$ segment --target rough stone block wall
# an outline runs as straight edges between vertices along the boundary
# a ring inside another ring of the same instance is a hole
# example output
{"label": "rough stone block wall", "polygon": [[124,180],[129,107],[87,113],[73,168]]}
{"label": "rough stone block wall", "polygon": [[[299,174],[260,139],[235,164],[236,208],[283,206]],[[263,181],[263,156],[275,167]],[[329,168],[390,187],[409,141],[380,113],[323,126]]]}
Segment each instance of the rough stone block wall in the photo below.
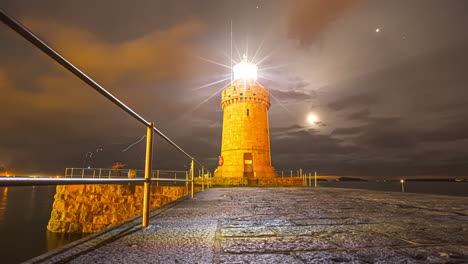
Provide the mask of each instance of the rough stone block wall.
{"label": "rough stone block wall", "polygon": [[[254,178],[258,181],[255,181],[254,185],[263,186],[304,186],[302,177],[289,177],[287,178]],[[247,178],[240,177],[236,178],[227,178],[215,177],[211,179],[214,186],[246,186],[250,184]]]}
{"label": "rough stone block wall", "polygon": [[[100,231],[110,226],[123,222],[132,217],[142,214],[143,194],[143,186],[119,185],[63,185],[57,187],[50,219],[47,228],[50,232],[71,233],[92,233]],[[150,208],[156,208],[182,197],[186,194],[186,188],[181,186],[152,186]]]}
{"label": "rough stone block wall", "polygon": [[288,178],[290,177],[286,178],[259,178],[259,180],[258,185],[263,186],[303,186],[304,184],[303,178],[299,177],[294,177]]}

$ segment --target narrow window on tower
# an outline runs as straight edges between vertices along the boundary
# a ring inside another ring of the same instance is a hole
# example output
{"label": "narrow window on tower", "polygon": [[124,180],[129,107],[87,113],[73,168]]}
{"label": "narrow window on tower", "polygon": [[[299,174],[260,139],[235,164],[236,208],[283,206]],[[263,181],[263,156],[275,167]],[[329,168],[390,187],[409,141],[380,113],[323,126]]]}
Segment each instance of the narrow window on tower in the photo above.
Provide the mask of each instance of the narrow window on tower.
{"label": "narrow window on tower", "polygon": [[246,114],[247,112],[247,116],[249,116],[249,110],[248,108]]}

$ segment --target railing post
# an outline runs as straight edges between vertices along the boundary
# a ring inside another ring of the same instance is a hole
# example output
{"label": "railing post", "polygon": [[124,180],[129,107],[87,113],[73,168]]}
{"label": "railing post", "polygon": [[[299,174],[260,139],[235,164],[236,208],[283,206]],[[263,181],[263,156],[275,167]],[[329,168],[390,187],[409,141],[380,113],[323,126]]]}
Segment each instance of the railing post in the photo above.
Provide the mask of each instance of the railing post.
{"label": "railing post", "polygon": [[317,172],[315,171],[314,184],[315,189],[317,186]]}
{"label": "railing post", "polygon": [[186,179],[185,186],[185,194],[188,195],[189,193],[189,189],[188,185],[189,186],[188,182],[189,178],[189,172],[187,171],[185,171],[185,181]]}
{"label": "railing post", "polygon": [[153,124],[151,121],[149,127],[147,127],[146,153],[145,166],[145,176],[144,189],[143,206],[142,227],[144,228],[148,226],[149,211],[150,203],[150,185],[151,181],[150,176],[151,176],[152,156],[153,133]]}
{"label": "railing post", "polygon": [[201,170],[201,175],[202,187],[202,191],[204,191],[204,167],[202,167]]}
{"label": "railing post", "polygon": [[191,171],[190,169],[191,175],[191,197],[194,198],[194,173],[195,165],[194,158],[192,158],[191,163]]}
{"label": "railing post", "polygon": [[[157,170],[156,178],[159,179],[160,173],[160,172],[161,171]],[[156,185],[159,186],[159,181],[158,182],[157,180]]]}

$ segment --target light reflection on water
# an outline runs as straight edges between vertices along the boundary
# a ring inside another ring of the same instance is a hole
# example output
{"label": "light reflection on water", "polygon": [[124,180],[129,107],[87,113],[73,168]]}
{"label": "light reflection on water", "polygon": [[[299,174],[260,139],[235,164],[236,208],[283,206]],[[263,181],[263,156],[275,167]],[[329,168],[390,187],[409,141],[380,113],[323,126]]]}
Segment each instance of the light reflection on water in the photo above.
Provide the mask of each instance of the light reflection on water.
{"label": "light reflection on water", "polygon": [[3,222],[5,218],[5,214],[7,206],[8,192],[8,187],[3,187],[5,188],[0,188],[0,189],[4,189],[0,192],[0,222]]}

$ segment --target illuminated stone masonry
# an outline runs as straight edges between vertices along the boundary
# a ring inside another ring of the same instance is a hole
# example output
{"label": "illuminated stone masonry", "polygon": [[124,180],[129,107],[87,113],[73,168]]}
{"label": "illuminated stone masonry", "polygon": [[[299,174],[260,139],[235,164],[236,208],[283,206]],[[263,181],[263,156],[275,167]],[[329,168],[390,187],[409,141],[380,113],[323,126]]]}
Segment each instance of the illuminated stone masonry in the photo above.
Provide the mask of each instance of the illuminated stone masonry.
{"label": "illuminated stone masonry", "polygon": [[[125,221],[131,218],[142,214],[143,190],[143,186],[119,185],[75,185],[63,186],[57,186],[57,188],[50,219],[47,228],[50,232],[71,233],[92,233],[100,231],[108,227]],[[186,194],[186,188],[178,186],[152,186],[150,208],[156,208],[182,197]]]}
{"label": "illuminated stone masonry", "polygon": [[256,66],[245,59],[234,67],[234,80],[231,86],[223,90],[221,104],[224,113],[223,118],[222,143],[221,149],[220,164],[214,174],[215,181],[225,182],[229,185],[236,185],[235,182],[243,182],[243,179],[276,178],[277,176],[271,164],[268,110],[270,106],[269,97],[269,91],[256,81]]}

